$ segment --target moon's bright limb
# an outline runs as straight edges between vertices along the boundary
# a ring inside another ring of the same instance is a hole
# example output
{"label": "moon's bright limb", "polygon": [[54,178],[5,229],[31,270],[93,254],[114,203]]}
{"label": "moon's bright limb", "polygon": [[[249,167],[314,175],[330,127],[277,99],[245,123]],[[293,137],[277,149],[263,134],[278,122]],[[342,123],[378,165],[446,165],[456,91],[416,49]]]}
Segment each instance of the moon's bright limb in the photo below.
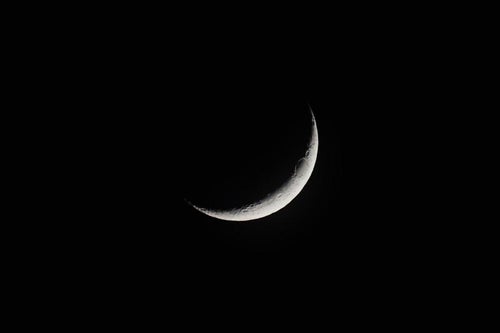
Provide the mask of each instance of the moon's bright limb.
{"label": "moon's bright limb", "polygon": [[269,194],[263,199],[255,203],[237,208],[226,210],[216,210],[200,207],[190,203],[189,204],[199,211],[207,215],[221,220],[238,221],[244,221],[253,220],[265,217],[274,213],[280,210],[290,203],[301,191],[304,187],[309,179],[313,171],[316,162],[319,144],[317,127],[314,115],[311,108],[312,128],[311,135],[306,153],[297,163],[293,174],[286,182],[273,192]]}

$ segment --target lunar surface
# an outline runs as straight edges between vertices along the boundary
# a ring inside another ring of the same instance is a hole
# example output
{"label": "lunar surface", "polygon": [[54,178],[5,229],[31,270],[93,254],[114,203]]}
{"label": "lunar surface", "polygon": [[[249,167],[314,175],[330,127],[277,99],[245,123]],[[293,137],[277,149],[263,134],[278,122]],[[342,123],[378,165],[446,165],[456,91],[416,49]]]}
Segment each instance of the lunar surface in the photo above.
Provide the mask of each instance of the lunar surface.
{"label": "lunar surface", "polygon": [[231,221],[248,221],[262,218],[272,214],[280,210],[289,204],[302,190],[308,181],[313,171],[317,158],[319,141],[318,140],[318,133],[315,118],[311,109],[311,136],[304,157],[298,160],[293,173],[284,184],[271,193],[270,193],[261,200],[248,205],[227,210],[219,210],[200,207],[188,201],[191,206],[201,212],[214,218]]}

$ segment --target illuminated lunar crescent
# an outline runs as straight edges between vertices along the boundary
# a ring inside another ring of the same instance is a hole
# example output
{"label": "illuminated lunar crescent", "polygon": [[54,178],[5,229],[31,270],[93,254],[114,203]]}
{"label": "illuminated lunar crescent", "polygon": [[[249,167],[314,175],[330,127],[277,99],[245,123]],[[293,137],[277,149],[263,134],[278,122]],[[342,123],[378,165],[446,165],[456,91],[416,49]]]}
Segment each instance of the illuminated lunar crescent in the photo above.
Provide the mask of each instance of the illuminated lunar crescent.
{"label": "illuminated lunar crescent", "polygon": [[263,199],[254,203],[240,207],[226,210],[218,210],[200,207],[188,202],[193,207],[199,211],[207,215],[218,219],[232,221],[245,221],[259,219],[272,214],[280,210],[289,204],[302,190],[308,181],[313,171],[317,158],[319,141],[318,140],[318,133],[314,115],[311,109],[311,135],[305,155],[297,163],[294,171],[287,181],[274,191],[270,193]]}

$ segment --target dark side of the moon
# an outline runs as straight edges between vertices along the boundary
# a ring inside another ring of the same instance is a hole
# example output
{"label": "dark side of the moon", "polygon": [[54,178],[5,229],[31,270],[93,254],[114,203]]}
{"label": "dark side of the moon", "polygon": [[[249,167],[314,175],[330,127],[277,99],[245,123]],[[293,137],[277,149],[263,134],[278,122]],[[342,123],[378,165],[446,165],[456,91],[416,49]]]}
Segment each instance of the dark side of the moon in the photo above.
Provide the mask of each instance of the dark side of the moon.
{"label": "dark side of the moon", "polygon": [[260,200],[287,182],[292,175],[300,159],[304,157],[308,148],[312,131],[310,107],[304,101],[276,100],[274,104],[270,99],[240,96],[240,100],[247,100],[243,106],[237,99],[232,101],[225,98],[223,105],[215,99],[205,100],[216,112],[206,113],[191,121],[187,135],[196,139],[187,142],[188,148],[183,150],[183,160],[191,161],[183,171],[185,177],[184,196],[198,206],[224,210],[243,206]]}

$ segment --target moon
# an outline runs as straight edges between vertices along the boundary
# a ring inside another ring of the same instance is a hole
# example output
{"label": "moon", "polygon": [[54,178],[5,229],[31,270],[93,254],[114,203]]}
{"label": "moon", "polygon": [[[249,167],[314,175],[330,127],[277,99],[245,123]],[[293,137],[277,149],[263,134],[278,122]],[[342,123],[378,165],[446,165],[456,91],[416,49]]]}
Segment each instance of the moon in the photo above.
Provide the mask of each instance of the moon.
{"label": "moon", "polygon": [[297,161],[293,174],[282,185],[259,201],[236,208],[224,210],[219,210],[200,207],[186,200],[191,206],[200,212],[214,218],[229,221],[246,221],[260,219],[270,215],[282,209],[290,203],[303,189],[312,174],[317,158],[319,142],[318,133],[316,122],[312,109],[310,109],[311,117],[311,136],[304,156]]}

